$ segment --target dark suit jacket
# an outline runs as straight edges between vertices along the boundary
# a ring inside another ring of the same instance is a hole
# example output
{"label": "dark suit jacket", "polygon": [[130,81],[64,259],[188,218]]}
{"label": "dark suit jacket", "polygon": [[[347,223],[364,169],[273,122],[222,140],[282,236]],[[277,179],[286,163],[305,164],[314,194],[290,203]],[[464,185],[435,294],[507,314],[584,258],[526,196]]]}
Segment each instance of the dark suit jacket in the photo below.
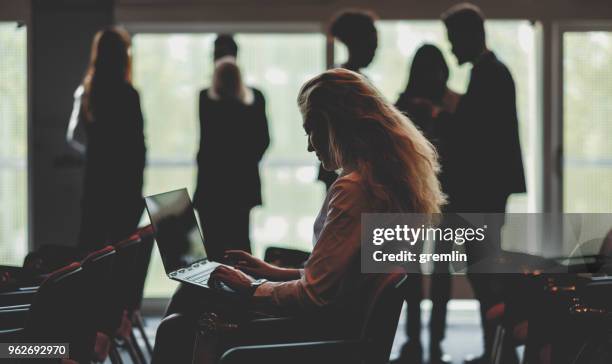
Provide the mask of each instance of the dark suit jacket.
{"label": "dark suit jacket", "polygon": [[264,95],[254,88],[254,100],[252,104],[246,105],[236,100],[212,100],[207,89],[201,91],[199,99],[200,137],[200,148],[197,156],[198,170],[197,188],[194,197],[194,206],[199,210],[210,208],[249,208],[262,204],[260,178],[258,165],[270,142]]}
{"label": "dark suit jacket", "polygon": [[462,211],[502,212],[503,206],[491,201],[501,201],[505,207],[505,200],[511,193],[521,193],[526,191],[524,172],[519,137],[516,105],[515,86],[508,68],[491,52],[487,52],[474,64],[467,92],[460,100],[453,120],[449,124],[448,139],[452,140],[447,163],[451,180],[448,193],[451,197],[451,204]]}

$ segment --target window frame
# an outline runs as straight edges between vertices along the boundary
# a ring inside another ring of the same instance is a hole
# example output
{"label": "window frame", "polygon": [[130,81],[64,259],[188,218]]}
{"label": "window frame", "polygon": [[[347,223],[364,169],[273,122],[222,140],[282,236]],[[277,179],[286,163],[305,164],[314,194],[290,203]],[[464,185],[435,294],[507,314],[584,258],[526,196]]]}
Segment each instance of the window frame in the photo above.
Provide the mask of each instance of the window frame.
{"label": "window frame", "polygon": [[34,143],[32,128],[33,124],[32,117],[32,65],[33,61],[31,56],[32,52],[32,33],[30,7],[28,3],[17,8],[8,8],[9,11],[0,16],[0,22],[7,23],[14,23],[19,27],[25,27],[26,35],[26,47],[25,51],[26,65],[26,108],[25,112],[26,124],[26,153],[25,157],[26,187],[26,224],[27,236],[26,243],[28,252],[33,250],[35,247],[33,239],[34,233],[33,223],[32,225],[34,215],[32,198],[33,194],[33,153],[31,153],[31,149]]}
{"label": "window frame", "polygon": [[[549,47],[550,56],[543,63],[543,74],[550,72],[550,82],[541,86],[548,86],[550,95],[544,106],[549,108],[550,118],[544,118],[545,126],[544,143],[545,162],[543,172],[544,176],[545,212],[553,212],[564,213],[564,203],[564,126],[565,122],[564,107],[564,72],[563,65],[565,53],[564,44],[564,34],[572,32],[591,32],[595,31],[612,32],[612,21],[606,20],[569,20],[554,22],[549,25],[550,29],[547,36],[544,40],[544,45]],[[550,65],[549,70],[545,68]]]}
{"label": "window frame", "polygon": [[[253,34],[275,34],[279,33],[286,34],[319,33],[326,36],[328,46],[325,51],[329,53],[329,38],[326,34],[322,23],[314,22],[285,23],[255,22],[233,23],[228,22],[208,23],[166,23],[144,22],[130,22],[122,24],[130,34],[132,38],[139,34],[200,34],[204,33]],[[152,162],[147,161],[147,166],[157,167],[161,166],[174,167],[195,166],[195,162],[190,159],[182,159],[176,160],[160,159]],[[295,166],[295,161],[272,161],[270,162],[262,161],[262,166],[286,166],[290,167]],[[329,69],[329,57],[326,57],[327,66]]]}

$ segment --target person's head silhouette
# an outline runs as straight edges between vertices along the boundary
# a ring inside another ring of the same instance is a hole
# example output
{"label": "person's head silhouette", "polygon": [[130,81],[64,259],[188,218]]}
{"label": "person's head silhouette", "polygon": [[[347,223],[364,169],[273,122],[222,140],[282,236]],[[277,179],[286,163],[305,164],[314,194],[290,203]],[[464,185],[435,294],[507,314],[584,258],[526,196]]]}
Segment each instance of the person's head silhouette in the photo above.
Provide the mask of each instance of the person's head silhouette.
{"label": "person's head silhouette", "polygon": [[238,51],[238,46],[234,40],[233,35],[225,34],[219,34],[216,39],[214,43],[214,62],[226,56],[230,56],[236,58]]}
{"label": "person's head silhouette", "polygon": [[358,71],[362,68],[367,67],[373,60],[378,44],[377,33],[374,22],[376,16],[370,12],[355,10],[349,10],[341,13],[332,20],[329,30],[330,34],[347,46],[349,57],[343,67],[354,71]]}
{"label": "person's head silhouette", "polygon": [[129,34],[125,31],[116,27],[110,27],[97,32],[93,40],[89,64],[83,82],[84,89],[83,110],[87,120],[91,121],[93,116],[92,114],[96,106],[96,99],[98,95],[104,94],[103,90],[112,92],[115,86],[125,82],[131,83],[131,60],[130,51],[131,43]]}
{"label": "person's head silhouette", "polygon": [[119,28],[112,27],[98,31],[95,36],[92,45],[89,68],[92,78],[94,74],[102,80],[107,81],[130,80],[131,62],[129,50],[131,46],[130,37],[128,33]]}
{"label": "person's head silhouette", "polygon": [[436,46],[429,44],[425,44],[418,49],[415,54],[411,65],[409,79],[406,88],[405,95],[414,98],[423,98],[431,101],[435,103],[441,103],[443,97],[446,90],[446,86],[449,76],[449,69],[441,52]]}
{"label": "person's head silhouette", "polygon": [[452,50],[457,58],[459,64],[463,64],[467,62],[473,62],[486,50],[484,20],[484,16],[481,10],[473,4],[463,3],[452,7],[442,14],[442,19],[446,25],[448,38],[452,46]]}
{"label": "person's head silhouette", "polygon": [[216,94],[221,99],[228,99],[237,100],[246,104],[247,103],[247,90],[243,83],[241,72],[235,61],[235,58],[231,56],[225,56],[215,62],[215,68],[213,76],[213,81],[212,88]]}

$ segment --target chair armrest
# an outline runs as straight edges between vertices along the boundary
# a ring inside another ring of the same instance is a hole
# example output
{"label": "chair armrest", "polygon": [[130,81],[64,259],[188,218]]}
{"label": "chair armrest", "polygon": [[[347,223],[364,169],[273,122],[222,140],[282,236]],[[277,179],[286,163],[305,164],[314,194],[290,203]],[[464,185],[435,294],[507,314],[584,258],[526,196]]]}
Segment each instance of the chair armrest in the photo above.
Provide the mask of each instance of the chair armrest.
{"label": "chair armrest", "polygon": [[300,342],[308,342],[337,340],[341,339],[346,340],[358,339],[346,333],[352,331],[346,327],[352,323],[337,319],[337,314],[322,312],[315,314],[311,314],[300,316],[279,317],[255,319],[245,323],[240,324],[240,328],[246,337],[252,337],[258,340],[252,344],[274,344]]}
{"label": "chair armrest", "polygon": [[12,330],[16,328],[24,327],[25,323],[30,307],[30,305],[17,305],[15,306],[10,306],[0,307],[0,334],[7,330]]}
{"label": "chair armrest", "polygon": [[23,337],[23,333],[25,329],[22,327],[15,327],[17,328],[0,329],[0,341],[5,343],[18,342],[19,342],[19,339]]}
{"label": "chair armrest", "polygon": [[357,363],[362,360],[364,347],[366,346],[362,341],[335,340],[331,341],[305,342],[298,343],[269,345],[264,345],[242,346],[233,348],[224,353],[220,360],[220,364],[258,363],[307,363],[328,362]]}
{"label": "chair armrest", "polygon": [[39,287],[20,287],[18,288],[7,291],[0,292],[0,306],[9,306],[23,304],[28,304],[33,301]]}
{"label": "chair armrest", "polygon": [[28,303],[23,303],[25,304],[14,305],[0,306],[0,312],[9,312],[20,311],[25,310],[26,311],[30,309],[30,304]]}
{"label": "chair armrest", "polygon": [[2,329],[0,329],[0,340],[4,341],[5,342],[10,342],[19,337],[24,330],[23,326],[18,328]]}

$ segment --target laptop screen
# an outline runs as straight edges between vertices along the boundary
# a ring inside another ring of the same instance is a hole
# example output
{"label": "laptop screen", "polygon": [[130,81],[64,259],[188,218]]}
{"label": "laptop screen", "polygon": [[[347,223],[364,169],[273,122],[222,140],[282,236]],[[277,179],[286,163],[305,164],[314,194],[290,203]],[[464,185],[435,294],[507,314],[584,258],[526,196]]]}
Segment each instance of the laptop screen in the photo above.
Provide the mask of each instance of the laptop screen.
{"label": "laptop screen", "polygon": [[206,258],[204,244],[190,199],[186,189],[172,191],[145,197],[146,207],[155,233],[155,237],[165,269],[167,274],[190,265],[195,262]]}

